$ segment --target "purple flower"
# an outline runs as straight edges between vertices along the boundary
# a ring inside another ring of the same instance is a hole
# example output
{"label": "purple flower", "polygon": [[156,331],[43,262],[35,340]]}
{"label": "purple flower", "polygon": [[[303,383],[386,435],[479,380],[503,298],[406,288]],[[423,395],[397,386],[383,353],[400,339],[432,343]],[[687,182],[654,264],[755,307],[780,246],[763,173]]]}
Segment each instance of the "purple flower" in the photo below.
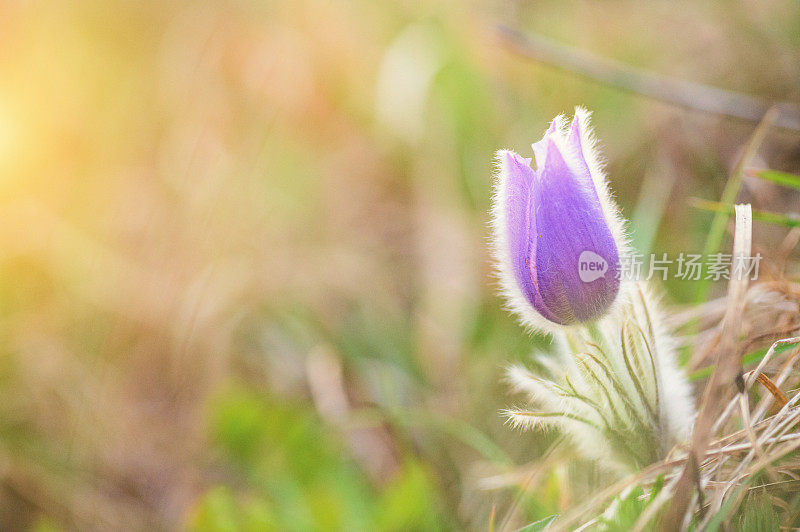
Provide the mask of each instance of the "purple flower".
{"label": "purple flower", "polygon": [[513,308],[533,327],[548,328],[540,316],[553,323],[565,325],[596,320],[607,313],[617,297],[620,285],[619,276],[621,249],[624,245],[621,220],[616,207],[610,199],[604,176],[599,166],[588,124],[588,113],[579,108],[571,125],[565,129],[563,117],[557,117],[540,141],[532,145],[537,169],[531,169],[531,160],[510,151],[499,151],[494,216],[496,248],[503,287]]}

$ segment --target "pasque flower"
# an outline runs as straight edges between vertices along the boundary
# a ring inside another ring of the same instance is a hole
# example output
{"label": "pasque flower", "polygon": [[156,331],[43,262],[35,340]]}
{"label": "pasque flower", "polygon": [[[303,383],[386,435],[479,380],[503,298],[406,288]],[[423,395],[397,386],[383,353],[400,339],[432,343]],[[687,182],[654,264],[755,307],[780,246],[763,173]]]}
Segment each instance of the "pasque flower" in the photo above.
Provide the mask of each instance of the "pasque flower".
{"label": "pasque flower", "polygon": [[566,325],[594,321],[608,312],[618,295],[620,258],[625,245],[618,209],[611,200],[604,175],[601,170],[588,123],[588,113],[579,107],[570,126],[560,116],[555,119],[541,140],[532,145],[537,168],[531,168],[531,160],[504,149],[497,153],[498,170],[495,183],[494,224],[496,253],[504,291],[513,308],[528,324],[541,329],[549,329],[551,323]]}
{"label": "pasque flower", "polygon": [[509,421],[518,426],[554,426],[566,433],[586,456],[611,469],[629,473],[664,457],[688,435],[694,412],[690,386],[676,363],[675,345],[665,325],[658,299],[644,282],[620,279],[620,263],[629,253],[620,212],[611,199],[588,125],[588,113],[579,107],[571,124],[557,116],[541,140],[532,145],[536,164],[532,169],[530,160],[507,150],[498,152],[494,210],[494,243],[503,289],[511,305],[529,326],[552,333],[554,352],[535,354],[536,372],[518,365],[509,369],[508,377],[515,389],[526,394],[530,405],[505,411]]}

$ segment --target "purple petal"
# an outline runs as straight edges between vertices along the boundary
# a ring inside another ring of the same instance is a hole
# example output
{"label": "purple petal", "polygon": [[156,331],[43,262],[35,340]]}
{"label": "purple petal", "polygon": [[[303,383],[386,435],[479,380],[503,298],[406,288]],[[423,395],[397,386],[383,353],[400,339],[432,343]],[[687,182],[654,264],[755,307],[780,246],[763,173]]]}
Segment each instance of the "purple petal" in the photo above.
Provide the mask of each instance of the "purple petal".
{"label": "purple petal", "polygon": [[597,198],[597,194],[591,174],[590,169],[584,155],[581,137],[581,130],[582,126],[579,115],[575,115],[567,137],[567,145],[573,160],[577,163],[577,168],[575,168],[575,178],[582,184],[590,188],[594,193]]}
{"label": "purple petal", "polygon": [[530,166],[531,160],[509,151],[503,154],[505,170],[504,175],[505,203],[504,207],[506,220],[505,228],[512,273],[520,289],[527,300],[538,312],[551,321],[557,321],[557,317],[551,314],[542,301],[537,287],[538,277],[532,273],[531,265],[535,268],[536,254],[536,225],[535,210],[532,205],[534,184],[538,180],[535,172]]}
{"label": "purple petal", "polygon": [[[548,139],[547,154],[534,194],[538,237],[536,241],[536,282],[544,304],[557,323],[565,324],[592,320],[603,314],[615,299],[619,288],[619,281],[616,274],[619,268],[617,245],[609,228],[593,185],[586,186],[587,177],[591,184],[591,175],[583,173],[583,168],[573,168],[568,165],[560,147],[553,139]],[[596,262],[604,262],[606,270],[601,277],[587,281],[581,277],[580,268],[586,266],[580,259],[587,253],[596,255]]]}
{"label": "purple petal", "polygon": [[543,163],[546,159],[548,140],[550,136],[559,134],[560,118],[558,117],[552,121],[550,126],[540,141],[532,144],[532,147],[537,165],[537,170],[540,170]]}
{"label": "purple petal", "polygon": [[573,120],[572,124],[571,124],[568,136],[568,142],[569,146],[577,152],[581,157],[582,160],[583,158],[581,136],[581,125],[579,116],[576,115]]}
{"label": "purple petal", "polygon": [[532,170],[531,161],[511,152],[503,152],[501,162],[503,167],[501,195],[504,225],[500,229],[507,244],[507,262],[503,262],[515,285],[533,309],[549,321],[564,325],[595,320],[608,312],[619,291],[619,256],[618,245],[609,226],[591,170],[585,156],[581,136],[584,126],[579,114],[573,121],[567,133],[562,133],[563,118],[556,117],[542,139],[533,144],[537,170]]}

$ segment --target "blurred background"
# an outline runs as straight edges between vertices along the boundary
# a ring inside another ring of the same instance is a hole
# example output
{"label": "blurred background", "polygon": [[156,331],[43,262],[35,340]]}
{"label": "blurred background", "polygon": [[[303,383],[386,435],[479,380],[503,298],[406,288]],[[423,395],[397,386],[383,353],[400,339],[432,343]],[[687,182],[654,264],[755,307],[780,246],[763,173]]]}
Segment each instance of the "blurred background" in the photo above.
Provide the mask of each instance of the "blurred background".
{"label": "blurred background", "polygon": [[[502,381],[504,367],[547,345],[547,339],[530,337],[501,306],[486,245],[493,151],[511,148],[526,156],[555,115],[588,106],[606,157],[608,174],[641,251],[701,253],[712,215],[692,207],[690,197],[716,199],[756,123],[661,103],[578,75],[557,64],[527,60],[501,39],[495,27],[503,23],[563,45],[675,79],[702,83],[771,101],[800,101],[800,4],[794,1],[641,2],[296,0],[0,2],[0,529],[380,530],[479,529],[520,526],[562,511],[582,495],[565,479],[594,471],[570,458],[553,433],[520,433],[504,425],[499,411],[518,400]],[[788,171],[800,170],[798,132],[775,126],[761,145],[754,164]],[[798,212],[798,195],[759,181],[745,180],[743,194],[758,207]],[[786,229],[756,224],[755,246],[767,255],[782,242]],[[666,300],[677,305],[693,302],[692,284],[672,281],[664,286]],[[528,473],[531,462],[553,464]]]}

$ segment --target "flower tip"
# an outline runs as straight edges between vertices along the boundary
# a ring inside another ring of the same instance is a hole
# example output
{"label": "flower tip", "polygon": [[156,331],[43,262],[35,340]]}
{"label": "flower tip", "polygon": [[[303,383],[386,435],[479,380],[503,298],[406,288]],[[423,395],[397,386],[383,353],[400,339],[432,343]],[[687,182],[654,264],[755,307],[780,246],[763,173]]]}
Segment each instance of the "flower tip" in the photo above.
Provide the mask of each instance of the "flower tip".
{"label": "flower tip", "polygon": [[525,158],[511,150],[503,149],[496,152],[496,159],[501,166],[511,168],[515,166],[520,167],[526,167],[530,168],[532,162],[532,158]]}

